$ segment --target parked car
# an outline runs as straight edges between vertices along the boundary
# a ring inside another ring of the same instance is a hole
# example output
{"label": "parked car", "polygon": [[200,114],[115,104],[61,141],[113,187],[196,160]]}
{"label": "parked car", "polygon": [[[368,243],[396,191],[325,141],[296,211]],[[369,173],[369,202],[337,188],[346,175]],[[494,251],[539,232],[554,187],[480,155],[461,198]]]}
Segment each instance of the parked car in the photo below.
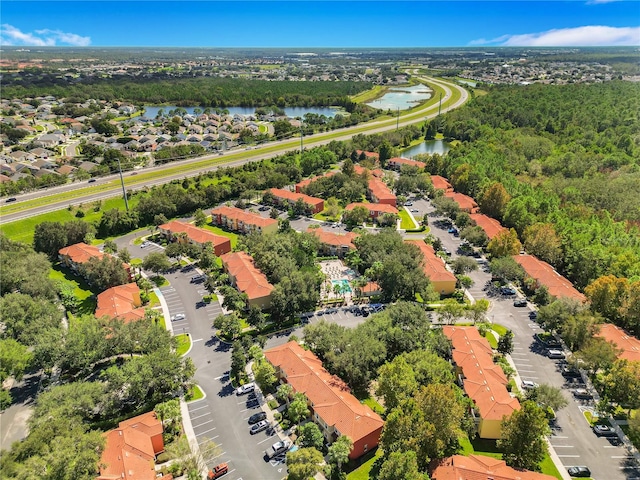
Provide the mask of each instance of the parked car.
{"label": "parked car", "polygon": [[404,203],[404,206],[413,206],[413,203],[409,201],[408,201]]}
{"label": "parked car", "polygon": [[88,180],[88,183],[92,183],[96,182],[96,179],[94,178],[92,178]]}
{"label": "parked car", "polygon": [[252,425],[261,421],[266,420],[267,416],[265,412],[260,412],[250,416],[248,420],[248,423]]}
{"label": "parked car", "polygon": [[218,478],[228,473],[228,464],[226,463],[222,463],[212,468],[214,469],[210,470],[207,476],[207,480],[213,480]]}
{"label": "parked car", "polygon": [[265,451],[266,457],[270,459],[278,455],[286,452],[291,446],[291,441],[284,439],[286,440],[280,441],[275,443]]}
{"label": "parked car", "polygon": [[247,394],[251,392],[254,392],[255,388],[255,384],[251,382],[240,386],[236,389],[236,395],[239,395],[238,396]]}
{"label": "parked car", "polygon": [[527,305],[527,300],[525,299],[519,298],[515,300],[514,299],[513,305],[516,307],[526,307]]}
{"label": "parked car", "polygon": [[523,380],[521,385],[523,389],[528,390],[533,389],[538,387],[538,384],[532,381],[528,380]]}
{"label": "parked car", "polygon": [[206,279],[204,274],[200,274],[195,276],[190,279],[190,283],[198,283]]}
{"label": "parked car", "polygon": [[592,395],[587,389],[583,388],[578,388],[573,391],[574,398],[575,397],[581,399],[591,399]]}
{"label": "parked car", "polygon": [[6,199],[5,203],[9,203],[17,201],[17,198],[15,197],[11,197]]}
{"label": "parked car", "polygon": [[250,428],[250,434],[253,435],[265,430],[269,427],[269,423],[267,420],[263,420],[253,424]]}
{"label": "parked car", "polygon": [[565,357],[564,352],[561,350],[554,349],[550,349],[547,354],[548,358],[553,359],[564,359]]}
{"label": "parked car", "polygon": [[529,318],[533,320],[536,320],[537,318],[537,311],[531,311],[529,314]]}
{"label": "parked car", "polygon": [[144,241],[140,246],[141,248],[145,248],[151,245],[151,242],[147,241]]}
{"label": "parked car", "polygon": [[577,378],[581,377],[581,373],[576,369],[570,366],[563,366],[561,370],[561,374],[566,378]]}
{"label": "parked car", "polygon": [[171,321],[176,321],[183,320],[186,318],[185,314],[181,313],[178,313],[171,317]]}
{"label": "parked car", "polygon": [[260,211],[267,211],[271,209],[267,206],[262,206],[257,209]]}
{"label": "parked car", "polygon": [[516,295],[516,290],[514,287],[510,286],[503,286],[499,288],[501,293],[502,294],[506,296],[512,296]]}
{"label": "parked car", "polygon": [[591,477],[591,473],[589,468],[585,466],[574,466],[572,467],[568,467],[567,470],[570,476],[575,477]]}
{"label": "parked car", "polygon": [[611,427],[607,425],[595,425],[594,427],[593,425],[593,430],[596,435],[606,437],[613,437],[617,436],[617,434],[615,430]]}

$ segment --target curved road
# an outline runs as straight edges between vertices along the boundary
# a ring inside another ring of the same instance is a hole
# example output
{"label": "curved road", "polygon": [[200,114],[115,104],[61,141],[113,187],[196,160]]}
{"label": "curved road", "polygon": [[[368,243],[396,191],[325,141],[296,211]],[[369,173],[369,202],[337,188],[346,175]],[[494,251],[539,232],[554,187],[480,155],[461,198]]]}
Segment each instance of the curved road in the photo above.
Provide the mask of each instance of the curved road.
{"label": "curved road", "polygon": [[[121,195],[121,187],[118,175],[112,175],[98,179],[90,185],[85,182],[76,182],[18,196],[18,202],[37,199],[43,200],[44,204],[32,206],[14,213],[2,214],[0,208],[0,225],[66,208],[70,205],[92,202]],[[159,166],[146,168],[138,172],[142,173],[155,172],[179,166],[185,168],[182,171],[151,180],[135,182],[135,178],[129,171],[125,175],[126,179],[125,186],[128,190],[167,183],[173,180],[193,176],[222,167],[235,166],[272,157],[299,148],[299,139],[289,139],[267,143],[257,149],[255,154],[249,154],[244,150],[238,150],[224,155],[234,157],[228,162],[220,163],[207,167],[194,167],[193,163],[199,163],[205,160],[221,160],[220,154],[211,154],[178,162],[174,162]],[[397,122],[387,119],[343,129],[344,133],[333,137],[339,130],[330,133],[318,134],[303,138],[305,148],[327,144],[332,140],[341,141],[348,140],[356,133],[378,133],[395,129]],[[428,77],[420,77],[419,80],[437,85],[445,91],[442,100],[443,104],[453,96],[452,88],[460,92],[460,98],[454,103],[441,109],[443,113],[463,105],[469,98],[468,92],[461,86]],[[426,119],[435,117],[438,113],[438,104],[436,103],[400,117],[399,127],[422,122]],[[70,198],[59,200],[53,195],[75,191],[75,190],[85,190]],[[259,151],[279,144],[281,148],[260,154]],[[109,187],[99,192],[95,192],[97,186],[105,186]],[[50,202],[46,202],[47,197],[52,197]]]}

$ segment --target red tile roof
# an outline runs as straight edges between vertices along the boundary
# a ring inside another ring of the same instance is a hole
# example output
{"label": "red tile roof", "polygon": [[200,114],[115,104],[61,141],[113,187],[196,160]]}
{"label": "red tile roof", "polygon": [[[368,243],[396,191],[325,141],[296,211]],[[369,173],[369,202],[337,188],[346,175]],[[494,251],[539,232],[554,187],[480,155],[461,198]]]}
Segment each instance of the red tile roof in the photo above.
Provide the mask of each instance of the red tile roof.
{"label": "red tile roof", "polygon": [[60,249],[59,254],[66,257],[69,257],[72,262],[79,265],[87,262],[94,257],[100,259],[106,255],[93,245],[88,245],[82,242]]}
{"label": "red tile roof", "polygon": [[223,206],[215,207],[212,211],[212,215],[221,215],[234,220],[241,221],[245,224],[264,228],[270,225],[277,224],[279,220],[261,216],[235,207]]}
{"label": "red tile roof", "polygon": [[[303,392],[311,402],[314,411],[327,425],[335,427],[342,435],[346,435],[355,443],[373,432],[380,431],[385,423],[379,415],[374,412],[367,406],[360,403],[351,393],[347,385],[339,378],[332,375],[324,369],[320,360],[312,352],[305,350],[296,342],[292,341],[264,352],[266,358],[275,366],[285,372],[286,380],[293,388],[295,392]],[[369,450],[376,445],[369,444]]]}
{"label": "red tile roof", "polygon": [[165,224],[160,225],[158,229],[167,231],[174,235],[180,233],[186,233],[188,238],[195,243],[202,244],[209,242],[215,247],[229,243],[229,247],[227,251],[230,251],[230,239],[223,236],[217,235],[207,230],[195,226],[189,223],[177,220],[173,220]]}
{"label": "red tile roof", "polygon": [[367,208],[372,215],[375,212],[380,214],[385,213],[390,213],[399,214],[398,208],[387,204],[371,203],[355,202],[357,203],[352,203],[346,206],[344,210],[350,211],[357,207],[363,207]]}
{"label": "red tile roof", "polygon": [[399,166],[404,165],[418,167],[423,169],[427,165],[423,162],[413,160],[405,158],[398,157],[394,157],[387,160],[387,164],[397,165]]}
{"label": "red tile roof", "polygon": [[[105,447],[100,459],[100,473],[96,480],[156,480],[156,474],[154,466],[154,457],[165,449],[162,439],[162,425],[153,411],[120,423],[118,428],[105,433],[106,441]],[[172,475],[161,477],[165,480],[172,480]]]}
{"label": "red tile roof", "polygon": [[458,205],[461,210],[466,211],[470,213],[476,213],[478,209],[478,206],[474,199],[466,195],[460,193],[454,192],[445,192],[445,196],[454,200]]}
{"label": "red tile roof", "polygon": [[501,225],[499,221],[488,216],[483,214],[477,213],[472,213],[470,216],[473,221],[483,230],[489,239],[492,239],[501,232],[507,229]]}
{"label": "red tile roof", "polygon": [[552,266],[534,256],[526,254],[512,256],[523,268],[528,276],[536,280],[539,285],[546,287],[551,295],[558,298],[572,298],[583,302],[587,300],[584,295],[574,288],[570,281],[554,270]]}
{"label": "red tile roof", "polygon": [[487,340],[481,336],[475,327],[467,327],[445,326],[443,330],[444,335],[452,341],[453,349],[452,357],[455,363],[462,371],[464,377],[463,386],[466,394],[473,400],[477,407],[481,418],[485,420],[501,420],[503,416],[508,416],[520,407],[518,400],[510,395],[506,388],[508,380],[501,368],[493,362],[493,352]]}
{"label": "red tile roof", "polygon": [[600,331],[594,336],[602,338],[609,342],[614,343],[617,349],[622,349],[622,351],[617,358],[625,359],[629,361],[640,361],[640,340],[633,336],[628,334],[622,329],[612,324],[604,324],[600,326]]}
{"label": "red tile roof", "polygon": [[307,186],[316,181],[322,178],[330,177],[334,175],[339,172],[334,171],[330,171],[322,175],[317,176],[303,180],[295,185],[295,190],[297,193],[301,193],[303,188],[307,187]]}
{"label": "red tile roof", "polygon": [[268,281],[265,275],[255,266],[253,258],[248,254],[244,252],[226,253],[220,257],[226,269],[235,280],[236,285],[239,291],[246,294],[250,301],[251,300],[268,296],[274,288]]}
{"label": "red tile roof", "polygon": [[383,178],[384,174],[383,170],[377,169],[371,170],[362,166],[358,164],[354,164],[354,171],[357,175],[361,175],[368,174],[375,177],[379,178]]}
{"label": "red tile roof", "polygon": [[283,199],[288,200],[295,203],[298,199],[302,199],[304,202],[313,207],[317,207],[324,204],[324,200],[319,198],[314,197],[301,193],[297,193],[282,189],[271,188],[270,191],[275,197]]}
{"label": "red tile roof", "polygon": [[97,308],[95,314],[96,318],[100,318],[104,316],[111,318],[119,318],[125,321],[134,321],[144,318],[145,314],[145,309],[140,306],[140,290],[136,283],[131,283],[123,285],[117,286],[108,289],[101,293],[97,297]]}
{"label": "red tile roof", "polygon": [[433,185],[436,190],[439,190],[452,191],[453,189],[452,185],[449,183],[447,179],[441,176],[437,175],[431,175],[431,180]]}
{"label": "red tile roof", "polygon": [[352,249],[356,248],[352,241],[359,236],[355,233],[351,232],[344,234],[339,234],[332,232],[325,231],[320,228],[308,228],[307,232],[317,237],[320,241],[322,243],[333,246],[338,247],[345,245]]}
{"label": "red tile roof", "polygon": [[461,455],[456,455],[442,459],[436,468],[432,471],[430,476],[432,480],[541,480],[554,480],[556,477],[540,473],[524,470],[516,470],[511,467],[507,466],[505,461],[486,456],[476,455],[463,456]]}
{"label": "red tile roof", "polygon": [[371,194],[377,201],[377,203],[384,203],[395,206],[396,204],[396,197],[391,191],[385,183],[377,178],[373,177],[369,179],[368,188]]}
{"label": "red tile roof", "polygon": [[427,277],[433,281],[457,281],[455,275],[446,268],[444,260],[436,255],[432,246],[427,244],[422,240],[407,240],[406,242],[417,246],[422,254],[424,261],[424,265],[423,269]]}
{"label": "red tile roof", "polygon": [[379,158],[379,154],[375,152],[366,151],[360,150],[356,150],[358,157],[363,153],[364,153],[366,158],[370,158],[376,160],[380,159]]}

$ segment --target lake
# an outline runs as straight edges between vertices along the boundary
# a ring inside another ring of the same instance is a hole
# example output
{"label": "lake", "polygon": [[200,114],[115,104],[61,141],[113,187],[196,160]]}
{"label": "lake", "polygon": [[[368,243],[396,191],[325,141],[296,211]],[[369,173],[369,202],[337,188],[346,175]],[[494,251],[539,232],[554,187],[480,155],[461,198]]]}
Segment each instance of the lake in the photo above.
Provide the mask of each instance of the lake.
{"label": "lake", "polygon": [[[332,118],[341,111],[336,107],[285,107],[284,110],[287,116],[292,118],[299,117],[304,117],[305,114],[312,113]],[[145,110],[145,116],[149,118],[155,118],[159,110],[163,109],[165,116],[171,110],[178,108],[177,106],[166,105],[168,106],[144,106]],[[254,115],[256,107],[226,107],[230,115]],[[195,108],[199,108],[204,111],[204,107],[183,107],[188,113],[193,114]]]}
{"label": "lake", "polygon": [[413,108],[418,104],[427,100],[432,97],[432,90],[426,86],[421,84],[408,87],[395,87],[390,89],[380,98],[366,104],[371,107],[383,110],[403,110]]}
{"label": "lake", "polygon": [[477,85],[478,84],[474,81],[458,79],[457,81],[460,83],[465,84],[467,85],[475,88]]}
{"label": "lake", "polygon": [[437,139],[435,140],[428,140],[407,149],[401,152],[401,156],[407,158],[411,158],[418,154],[432,154],[437,153],[441,155],[446,154],[450,149],[449,145],[441,139]]}

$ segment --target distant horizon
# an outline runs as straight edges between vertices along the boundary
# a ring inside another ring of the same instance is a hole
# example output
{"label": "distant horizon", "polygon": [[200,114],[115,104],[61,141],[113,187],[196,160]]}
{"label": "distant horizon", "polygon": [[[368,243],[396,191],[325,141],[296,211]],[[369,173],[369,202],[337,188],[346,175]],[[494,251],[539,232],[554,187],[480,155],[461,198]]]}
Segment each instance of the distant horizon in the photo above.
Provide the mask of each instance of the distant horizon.
{"label": "distant horizon", "polygon": [[0,46],[36,47],[53,46],[73,46],[151,48],[397,48],[522,47],[640,46],[640,4],[638,0],[530,1],[463,1],[270,1],[129,1],[21,1],[3,0],[2,5],[2,24],[0,28]]}

